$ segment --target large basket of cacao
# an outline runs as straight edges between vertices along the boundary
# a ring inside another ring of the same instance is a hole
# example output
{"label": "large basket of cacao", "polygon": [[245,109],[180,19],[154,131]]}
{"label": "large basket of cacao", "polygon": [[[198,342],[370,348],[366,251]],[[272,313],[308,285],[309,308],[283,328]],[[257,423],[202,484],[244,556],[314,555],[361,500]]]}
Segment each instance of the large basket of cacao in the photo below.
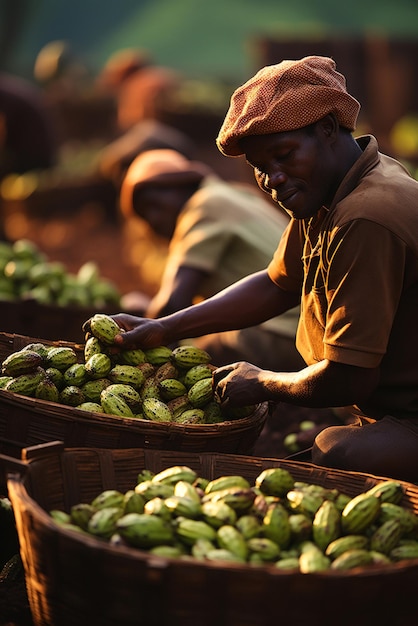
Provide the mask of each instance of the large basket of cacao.
{"label": "large basket of cacao", "polygon": [[[268,403],[224,411],[215,399],[211,383],[214,366],[208,353],[188,345],[172,349],[162,346],[147,351],[137,350],[112,352],[106,344],[90,333],[85,342],[52,341],[15,334],[0,333],[0,357],[2,365],[0,380],[0,437],[21,442],[25,445],[33,445],[57,439],[62,440],[66,446],[86,446],[112,448],[138,447],[199,452],[218,452],[238,454],[252,454],[268,415]],[[95,314],[94,319],[109,321],[109,317],[103,314]]]}
{"label": "large basket of cacao", "polygon": [[0,465],[7,470],[9,496],[14,510],[30,605],[35,626],[140,626],[214,626],[269,626],[277,623],[312,626],[363,626],[378,625],[416,626],[416,584],[418,573],[418,486],[372,475],[323,468],[307,463],[249,456],[136,449],[65,448],[60,441],[24,449],[20,458],[1,455]]}

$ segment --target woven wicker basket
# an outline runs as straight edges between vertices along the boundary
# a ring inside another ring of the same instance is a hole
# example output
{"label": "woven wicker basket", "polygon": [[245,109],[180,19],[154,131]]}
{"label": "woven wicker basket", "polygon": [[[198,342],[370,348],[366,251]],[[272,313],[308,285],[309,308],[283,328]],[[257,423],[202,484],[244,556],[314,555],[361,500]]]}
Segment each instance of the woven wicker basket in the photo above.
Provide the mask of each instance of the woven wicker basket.
{"label": "woven wicker basket", "polygon": [[[371,626],[417,626],[416,592],[418,561],[352,572],[335,570],[312,574],[291,573],[267,567],[154,557],[138,549],[112,546],[100,540],[63,529],[53,522],[47,511],[56,508],[69,510],[70,505],[89,500],[107,488],[130,489],[136,480],[137,474],[144,467],[157,471],[175,464],[186,464],[208,479],[228,474],[241,474],[251,481],[266,467],[279,466],[288,469],[296,480],[304,480],[355,495],[373,486],[380,479],[370,475],[321,468],[307,463],[210,453],[192,454],[153,450],[66,449],[58,442],[23,450],[22,461],[1,455],[1,462],[7,466],[9,495],[14,508],[25,570],[29,601],[36,626],[135,626],[270,626],[277,623],[295,626]],[[404,482],[405,492],[402,503],[418,513],[418,487]]]}
{"label": "woven wicker basket", "polygon": [[[254,413],[249,417],[212,424],[184,425],[173,423],[158,423],[145,420],[125,418],[89,412],[68,406],[15,394],[0,389],[0,437],[21,442],[25,445],[29,446],[57,439],[64,441],[66,446],[84,446],[114,448],[138,447],[199,452],[217,452],[239,454],[251,454],[267,418],[268,412],[267,402],[259,405]],[[14,334],[0,333],[0,358],[2,362],[10,353],[17,351],[32,342],[41,342],[48,345],[71,346],[83,360],[83,345],[65,341],[50,341]]]}

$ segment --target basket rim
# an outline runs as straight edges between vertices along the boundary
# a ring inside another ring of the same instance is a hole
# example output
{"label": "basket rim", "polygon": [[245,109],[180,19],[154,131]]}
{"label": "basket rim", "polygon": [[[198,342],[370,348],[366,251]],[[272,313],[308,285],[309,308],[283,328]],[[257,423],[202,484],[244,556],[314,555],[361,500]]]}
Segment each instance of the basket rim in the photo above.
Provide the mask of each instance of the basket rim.
{"label": "basket rim", "polygon": [[157,422],[139,418],[131,418],[89,411],[80,408],[49,401],[21,395],[4,389],[0,389],[0,399],[11,405],[17,405],[28,407],[34,412],[45,416],[54,414],[55,416],[69,418],[88,423],[95,422],[135,429],[140,426],[145,429],[149,428],[183,433],[188,432],[194,433],[207,431],[209,435],[218,432],[244,429],[265,420],[268,412],[268,402],[259,403],[253,413],[248,417],[226,420],[212,424],[181,424],[174,422]]}

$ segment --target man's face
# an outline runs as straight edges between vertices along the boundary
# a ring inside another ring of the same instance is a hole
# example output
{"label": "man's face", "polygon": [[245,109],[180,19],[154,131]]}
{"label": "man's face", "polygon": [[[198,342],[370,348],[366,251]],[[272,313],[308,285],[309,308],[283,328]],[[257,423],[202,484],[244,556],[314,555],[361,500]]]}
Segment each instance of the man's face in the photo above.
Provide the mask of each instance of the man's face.
{"label": "man's face", "polygon": [[248,163],[253,167],[256,180],[261,189],[265,191],[292,217],[296,219],[312,218],[323,206],[329,206],[339,183],[337,172],[338,165],[332,147],[332,139],[325,130],[323,124],[320,122],[303,129],[275,134],[247,136],[242,139],[240,144],[244,151]]}
{"label": "man's face", "polygon": [[160,187],[151,185],[138,188],[135,192],[133,198],[135,213],[147,222],[152,230],[159,236],[169,240],[172,238],[179,213],[183,207],[187,199],[183,188],[169,187],[162,186]]}

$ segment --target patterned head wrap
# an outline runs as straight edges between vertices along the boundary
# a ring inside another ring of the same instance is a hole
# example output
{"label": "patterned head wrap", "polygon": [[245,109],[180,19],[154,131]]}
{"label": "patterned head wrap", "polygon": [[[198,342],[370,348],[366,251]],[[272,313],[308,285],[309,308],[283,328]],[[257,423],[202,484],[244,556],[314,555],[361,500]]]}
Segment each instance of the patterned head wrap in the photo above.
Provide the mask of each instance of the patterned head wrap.
{"label": "patterned head wrap", "polygon": [[134,212],[133,201],[134,192],[139,188],[146,186],[176,187],[200,182],[206,176],[211,174],[212,170],[201,162],[189,160],[177,151],[170,149],[157,149],[146,151],[137,156],[128,169],[121,187],[120,198],[120,208],[123,215],[128,216]]}
{"label": "patterned head wrap", "polygon": [[318,56],[310,56],[297,60],[285,60],[278,64],[264,67],[233,93],[228,111],[216,141],[219,150],[226,156],[238,156],[244,153],[238,142],[245,136],[280,133],[302,128],[317,121],[329,113],[334,113],[340,125],[352,131],[355,127],[360,107],[359,102],[347,92],[345,76],[336,71],[336,64],[331,58]]}

